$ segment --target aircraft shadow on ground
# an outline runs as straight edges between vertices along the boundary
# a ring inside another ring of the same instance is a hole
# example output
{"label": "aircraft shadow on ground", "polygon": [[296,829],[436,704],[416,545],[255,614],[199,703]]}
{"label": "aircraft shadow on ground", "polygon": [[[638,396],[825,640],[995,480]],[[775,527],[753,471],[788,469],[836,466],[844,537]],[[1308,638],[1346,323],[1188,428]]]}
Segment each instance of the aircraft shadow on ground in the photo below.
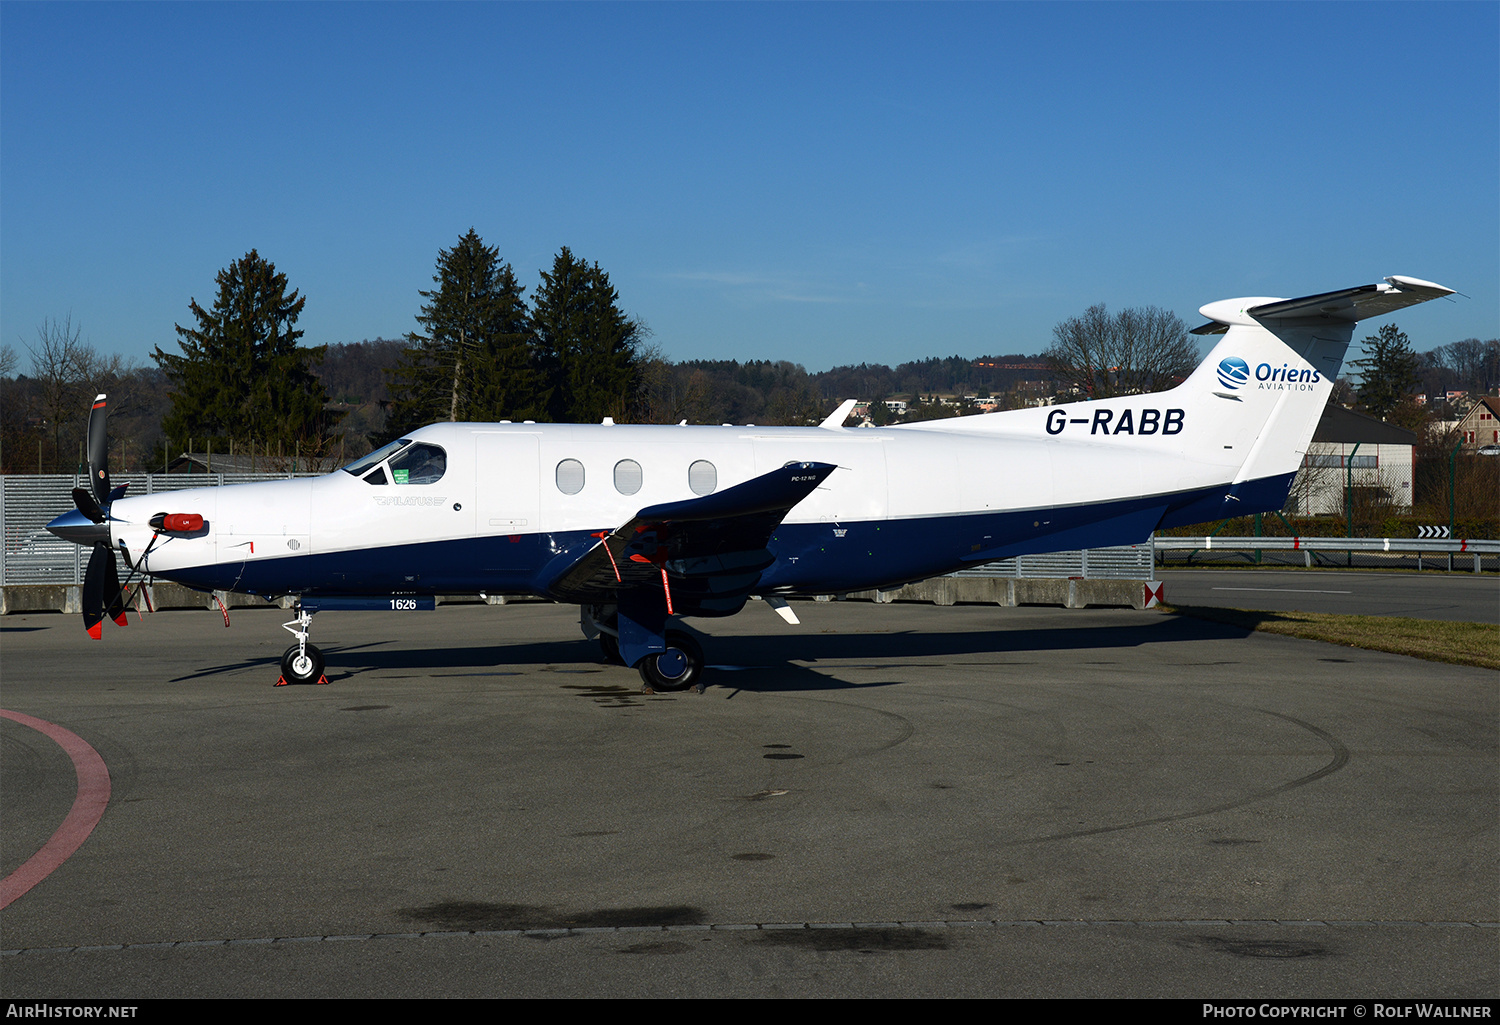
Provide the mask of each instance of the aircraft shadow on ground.
{"label": "aircraft shadow on ground", "polygon": [[[992,631],[872,633],[799,633],[794,629],[760,635],[712,637],[697,632],[711,667],[704,681],[716,686],[755,691],[837,689],[855,686],[828,674],[852,662],[864,669],[893,671],[934,667],[933,659],[956,658],[989,661],[1039,662],[1061,653],[1136,648],[1146,645],[1244,638],[1251,631],[1239,627],[1176,616],[1160,616],[1131,625],[1006,629]],[[603,663],[597,643],[580,639],[563,641],[523,641],[448,648],[400,647],[402,639],[373,644],[325,647],[328,679],[337,682],[371,672],[407,672],[414,676],[431,675],[500,675],[525,666],[562,666],[567,674],[598,671],[636,678],[634,671]],[[264,658],[203,670],[203,675],[268,663]],[[860,688],[902,682],[893,680],[859,684]]]}

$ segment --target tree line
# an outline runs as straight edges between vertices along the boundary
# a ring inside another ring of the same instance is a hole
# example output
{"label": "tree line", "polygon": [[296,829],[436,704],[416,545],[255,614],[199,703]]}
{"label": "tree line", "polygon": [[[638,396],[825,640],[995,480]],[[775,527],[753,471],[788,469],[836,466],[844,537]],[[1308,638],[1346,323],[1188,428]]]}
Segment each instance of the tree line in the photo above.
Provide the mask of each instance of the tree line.
{"label": "tree line", "polygon": [[[0,344],[0,466],[5,472],[74,471],[79,463],[89,398],[102,390],[111,393],[111,431],[120,465],[156,466],[186,448],[297,453],[329,465],[430,422],[520,420],[561,422],[752,423],[770,426],[817,423],[847,396],[868,400],[877,424],[899,419],[882,402],[897,396],[909,402],[903,421],[977,412],[977,407],[945,398],[975,396],[1001,409],[1056,398],[1090,398],[1162,390],[1188,375],[1200,359],[1181,319],[1154,306],[1110,312],[1101,304],[1057,324],[1045,353],[933,358],[892,366],[864,363],[810,373],[799,363],[762,360],[667,360],[649,344],[646,323],[625,312],[605,270],[562,247],[529,296],[510,265],[472,229],[449,248],[438,250],[432,289],[419,290],[418,329],[402,338],[305,347],[297,323],[308,301],[255,249],[219,272],[211,305],[189,299],[190,326],[175,325],[178,352],[156,347],[147,368],[99,356],[70,318],[42,323],[33,342],[21,342],[31,357],[31,375],[18,375],[19,353]],[[1341,380],[1335,398],[1407,427],[1416,427],[1433,412],[1410,399],[1416,387],[1483,392],[1500,383],[1500,340],[1468,339],[1418,354],[1393,324],[1363,341],[1359,388]]]}

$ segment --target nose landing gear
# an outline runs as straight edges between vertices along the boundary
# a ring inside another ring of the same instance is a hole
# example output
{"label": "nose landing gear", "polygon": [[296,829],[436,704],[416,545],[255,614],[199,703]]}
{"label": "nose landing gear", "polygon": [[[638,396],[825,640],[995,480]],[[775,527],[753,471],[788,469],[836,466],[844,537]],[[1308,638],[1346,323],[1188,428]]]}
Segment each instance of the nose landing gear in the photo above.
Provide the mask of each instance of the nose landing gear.
{"label": "nose landing gear", "polygon": [[299,605],[296,609],[297,618],[282,626],[296,638],[298,643],[288,648],[281,658],[281,676],[275,686],[285,686],[292,683],[325,685],[329,682],[324,674],[325,660],[322,651],[307,642],[312,615]]}

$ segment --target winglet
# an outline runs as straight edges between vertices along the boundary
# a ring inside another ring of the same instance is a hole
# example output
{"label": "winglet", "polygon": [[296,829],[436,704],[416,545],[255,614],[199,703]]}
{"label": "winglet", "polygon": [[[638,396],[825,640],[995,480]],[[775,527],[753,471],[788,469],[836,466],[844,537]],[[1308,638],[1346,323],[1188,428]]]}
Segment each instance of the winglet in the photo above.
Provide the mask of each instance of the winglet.
{"label": "winglet", "polygon": [[831,414],[819,424],[819,428],[830,429],[840,429],[859,400],[850,398],[846,400]]}

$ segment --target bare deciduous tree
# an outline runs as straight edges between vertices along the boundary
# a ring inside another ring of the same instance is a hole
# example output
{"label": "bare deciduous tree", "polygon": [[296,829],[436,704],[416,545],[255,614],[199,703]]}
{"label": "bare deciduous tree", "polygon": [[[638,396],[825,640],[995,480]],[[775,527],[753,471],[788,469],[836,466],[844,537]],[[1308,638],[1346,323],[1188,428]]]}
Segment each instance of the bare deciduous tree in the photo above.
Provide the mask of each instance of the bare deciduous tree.
{"label": "bare deciduous tree", "polygon": [[46,319],[38,326],[36,344],[26,346],[31,356],[40,412],[52,434],[55,463],[60,467],[71,462],[64,454],[63,439],[83,438],[89,411],[88,400],[101,391],[106,391],[131,369],[123,357],[101,355],[88,343],[81,340],[81,327],[74,327],[69,314],[61,321]]}
{"label": "bare deciduous tree", "polygon": [[1200,357],[1179,316],[1156,307],[1129,308],[1111,316],[1102,303],[1089,308],[1083,315],[1060,322],[1054,329],[1054,344],[1045,354],[1055,373],[1063,380],[1077,385],[1093,398],[1166,390],[1192,371]]}
{"label": "bare deciduous tree", "polygon": [[1496,370],[1500,367],[1500,340],[1491,339],[1485,343],[1476,338],[1468,338],[1436,349],[1426,355],[1439,365],[1453,372],[1460,386],[1465,390],[1483,392],[1500,377]]}
{"label": "bare deciduous tree", "polygon": [[36,345],[27,345],[32,361],[33,378],[37,381],[40,411],[53,435],[54,459],[58,459],[64,426],[78,405],[80,355],[84,345],[81,341],[81,328],[74,328],[69,314],[62,322],[45,319],[38,327]]}

